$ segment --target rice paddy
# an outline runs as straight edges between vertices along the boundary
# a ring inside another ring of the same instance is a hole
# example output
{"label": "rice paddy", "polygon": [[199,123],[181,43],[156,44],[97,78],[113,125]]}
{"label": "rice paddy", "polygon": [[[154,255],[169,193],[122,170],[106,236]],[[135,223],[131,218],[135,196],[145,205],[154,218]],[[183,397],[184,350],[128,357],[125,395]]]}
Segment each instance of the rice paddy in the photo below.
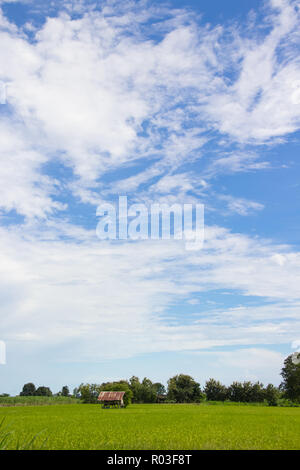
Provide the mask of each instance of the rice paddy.
{"label": "rice paddy", "polygon": [[4,427],[11,432],[6,443],[6,449],[15,449],[22,442],[29,442],[35,437],[32,448],[55,449],[157,450],[173,450],[262,449],[300,449],[300,408],[285,408],[249,405],[245,406],[228,405],[212,406],[205,403],[198,405],[174,405],[170,404],[132,405],[125,409],[103,409],[98,405],[88,405],[68,404],[70,405],[0,407],[0,421],[5,418]]}

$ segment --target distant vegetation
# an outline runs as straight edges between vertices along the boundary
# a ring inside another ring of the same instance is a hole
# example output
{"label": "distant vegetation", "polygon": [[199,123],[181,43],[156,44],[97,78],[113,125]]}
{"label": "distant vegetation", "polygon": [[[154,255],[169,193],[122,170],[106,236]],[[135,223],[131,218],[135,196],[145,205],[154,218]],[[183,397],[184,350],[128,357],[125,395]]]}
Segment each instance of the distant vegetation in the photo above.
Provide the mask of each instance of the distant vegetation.
{"label": "distant vegetation", "polygon": [[150,379],[146,378],[140,381],[138,377],[133,377],[128,381],[124,381],[109,383],[104,383],[100,385],[94,384],[81,384],[74,392],[75,396],[79,398],[85,403],[97,403],[97,399],[100,391],[109,390],[122,390],[126,392],[125,396],[127,400],[126,404],[133,403],[141,404],[162,402],[167,403],[200,403],[205,401],[251,403],[267,403],[271,406],[275,406],[279,404],[279,400],[284,397],[284,393],[270,383],[266,388],[260,383],[242,382],[234,382],[228,387],[213,379],[208,380],[202,390],[199,384],[189,375],[179,374],[169,379],[167,392],[162,384],[153,384]]}
{"label": "distant vegetation", "polygon": [[265,386],[259,382],[253,383],[249,381],[241,382],[234,381],[228,388],[220,382],[214,379],[208,379],[202,390],[199,383],[194,380],[191,376],[183,374],[176,375],[168,380],[167,391],[162,383],[152,383],[151,379],[145,378],[141,381],[138,377],[134,376],[128,381],[124,381],[109,383],[104,383],[100,385],[94,384],[81,384],[74,392],[75,396],[79,398],[85,403],[97,403],[97,398],[101,390],[122,390],[126,391],[128,402],[139,403],[155,403],[159,402],[180,403],[200,403],[204,401],[221,402],[248,403],[265,403],[271,406],[288,406],[300,404],[300,364],[294,364],[290,355],[285,361],[281,374],[284,379],[280,387],[275,387],[272,383]]}
{"label": "distant vegetation", "polygon": [[85,403],[96,403],[100,391],[105,390],[122,390],[126,391],[128,402],[139,403],[155,403],[159,402],[180,403],[199,403],[205,401],[245,403],[266,403],[270,406],[285,406],[295,404],[300,404],[300,364],[294,364],[291,355],[286,358],[281,374],[284,380],[279,387],[275,387],[272,383],[265,386],[259,382],[253,383],[249,381],[241,382],[236,381],[227,387],[215,379],[208,379],[202,390],[199,383],[194,380],[191,376],[183,374],[176,375],[168,380],[167,391],[162,383],[152,383],[151,379],[145,378],[141,381],[138,377],[134,376],[127,381],[123,381],[110,383],[104,383],[100,385],[94,384],[81,384],[78,388],[74,390],[74,395],[79,398]]}
{"label": "distant vegetation", "polygon": [[51,405],[60,405],[73,404],[80,403],[80,400],[73,397],[51,396],[53,397],[29,396],[17,396],[15,397],[0,397],[0,406],[28,406]]}
{"label": "distant vegetation", "polygon": [[[37,389],[36,386],[32,383],[28,383],[23,386],[22,392],[21,390],[20,396],[26,397],[31,396],[37,396],[50,397],[53,395],[52,392],[49,387],[43,386],[39,386]],[[63,386],[61,391],[56,394],[56,396],[70,397],[70,394],[68,386]]]}
{"label": "distant vegetation", "polygon": [[67,386],[63,386],[60,392],[53,394],[49,387],[43,386],[36,387],[33,383],[25,383],[19,397],[10,397],[6,394],[0,395],[0,405],[20,405],[25,404],[29,405],[56,404],[63,404],[81,402],[88,404],[98,403],[97,399],[101,391],[125,391],[124,402],[126,406],[131,403],[141,404],[146,403],[200,403],[205,401],[214,402],[253,403],[264,403],[270,406],[290,406],[300,404],[300,364],[293,363],[292,356],[287,356],[281,373],[283,380],[279,388],[270,383],[266,386],[259,382],[253,383],[249,381],[241,382],[234,381],[229,387],[214,379],[209,379],[202,388],[191,376],[183,374],[177,375],[169,379],[167,388],[160,382],[153,383],[148,377],[141,380],[134,375],[128,380],[122,380],[118,382],[108,382],[100,384],[80,384],[71,395]]}

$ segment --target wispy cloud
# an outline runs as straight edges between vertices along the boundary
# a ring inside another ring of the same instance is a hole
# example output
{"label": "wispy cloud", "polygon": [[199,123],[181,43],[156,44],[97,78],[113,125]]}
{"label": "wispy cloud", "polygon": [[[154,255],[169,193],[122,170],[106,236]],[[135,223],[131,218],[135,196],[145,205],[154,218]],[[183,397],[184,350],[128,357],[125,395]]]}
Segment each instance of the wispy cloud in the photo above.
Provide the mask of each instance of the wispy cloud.
{"label": "wispy cloud", "polygon": [[246,199],[240,198],[235,198],[231,196],[225,195],[219,195],[219,199],[225,202],[227,206],[229,213],[235,213],[243,216],[247,216],[248,214],[256,211],[260,211],[264,208],[263,204],[258,203],[254,201],[250,201]]}
{"label": "wispy cloud", "polygon": [[[1,50],[1,78],[9,83],[8,96],[13,122],[19,122],[20,134],[26,135],[26,145],[33,149],[40,148],[44,159],[52,160],[54,156],[73,171],[78,185],[85,189],[97,187],[98,180],[108,171],[142,158],[149,167],[141,173],[118,182],[134,192],[140,184],[150,182],[153,177],[164,176],[165,171],[175,170],[185,164],[203,157],[201,149],[209,139],[207,132],[215,127],[220,133],[237,142],[265,143],[276,137],[283,136],[298,129],[300,114],[299,104],[293,102],[299,78],[297,20],[296,2],[275,5],[267,20],[271,32],[259,35],[247,32],[249,37],[242,37],[238,28],[234,31],[225,27],[211,27],[197,23],[187,12],[149,7],[144,14],[136,3],[119,8],[116,4],[104,6],[101,10],[87,10],[84,16],[74,19],[65,14],[49,19],[36,34],[35,41],[31,42],[2,17]],[[249,152],[247,157],[242,153],[215,159],[210,171],[230,169],[236,171],[265,168],[266,163]],[[148,39],[145,20],[150,21],[158,36],[154,39]],[[228,80],[227,76],[229,68],[237,74],[237,78]],[[163,16],[158,24],[155,19],[159,11]],[[36,178],[43,173],[36,165]],[[225,43],[224,38],[229,32],[232,38]],[[158,161],[153,166],[150,161],[154,159]],[[15,210],[20,210],[16,201]]]}
{"label": "wispy cloud", "polygon": [[[3,222],[0,234],[1,252],[0,271],[3,339],[19,342],[30,340],[39,349],[57,345],[57,356],[95,360],[105,357],[122,357],[147,352],[201,349],[225,345],[292,343],[298,324],[300,255],[295,248],[241,234],[218,226],[207,227],[205,250],[188,254],[179,242],[99,243],[92,229],[94,220],[86,224],[80,220],[101,201],[123,191],[133,199],[177,201],[209,201],[212,194],[229,212],[244,216],[262,211],[265,201],[249,199],[215,184],[217,177],[258,171],[271,167],[264,145],[278,145],[300,128],[300,109],[297,101],[300,73],[297,1],[274,1],[266,2],[262,23],[208,25],[188,11],[142,2],[108,2],[97,8],[89,2],[67,2],[42,24],[33,28],[19,28],[0,14],[0,79],[7,84],[7,104],[0,108],[0,205],[2,214],[16,213],[26,219],[11,226]],[[196,306],[190,299],[220,290],[261,300],[259,308],[234,310],[227,308],[201,313],[191,322],[184,306]],[[166,314],[176,304],[181,306],[182,316],[178,324],[167,323]],[[258,356],[252,350],[253,364]]]}
{"label": "wispy cloud", "polygon": [[[61,355],[60,347],[68,349],[68,343],[76,343],[77,357],[87,355],[96,360],[107,357],[120,357],[149,351],[199,349],[221,345],[281,343],[292,342],[299,323],[298,313],[299,303],[298,275],[300,263],[299,256],[283,247],[277,247],[216,228],[207,231],[206,249],[198,254],[186,252],[183,245],[174,242],[140,242],[114,246],[109,243],[97,242],[90,232],[72,232],[70,227],[62,225],[50,226],[41,234],[33,227],[26,230],[27,235],[6,229],[1,229],[1,283],[3,287],[1,330],[4,339],[16,341],[30,338],[39,349],[56,344]],[[204,311],[190,320],[184,315],[172,326],[164,318],[166,310],[175,302],[185,303],[196,292],[200,295],[216,289],[229,290],[233,296],[237,293],[256,297],[269,298],[269,306]],[[285,263],[278,263],[277,256],[284,256]],[[61,232],[61,239],[56,238]]]}

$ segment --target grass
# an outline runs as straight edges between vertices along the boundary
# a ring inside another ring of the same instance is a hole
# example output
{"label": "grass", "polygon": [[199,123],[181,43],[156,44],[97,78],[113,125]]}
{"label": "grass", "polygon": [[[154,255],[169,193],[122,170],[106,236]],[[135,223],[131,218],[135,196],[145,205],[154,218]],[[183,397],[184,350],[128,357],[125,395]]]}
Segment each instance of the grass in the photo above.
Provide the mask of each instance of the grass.
{"label": "grass", "polygon": [[11,450],[17,448],[18,442],[28,442],[35,436],[35,448],[56,449],[90,449],[127,450],[136,449],[169,450],[182,449],[186,450],[203,449],[300,449],[300,408],[279,408],[252,406],[162,405],[132,405],[125,409],[114,409],[104,410],[98,405],[66,405],[43,407],[0,407],[0,422],[4,417],[14,431],[9,437],[6,447]]}
{"label": "grass", "polygon": [[73,404],[80,403],[80,400],[70,397],[65,397],[61,396],[55,397],[30,396],[17,396],[15,397],[0,397],[0,407],[9,406],[31,406],[54,405],[60,405]]}
{"label": "grass", "polygon": [[[22,441],[18,435],[15,441],[13,448],[15,450],[29,450],[42,449],[47,441],[48,440],[44,440],[44,443],[39,443],[35,447],[35,442],[38,436],[43,433],[38,433],[38,434],[28,439]],[[5,416],[0,423],[0,451],[7,450],[11,443],[14,433],[5,422]]]}

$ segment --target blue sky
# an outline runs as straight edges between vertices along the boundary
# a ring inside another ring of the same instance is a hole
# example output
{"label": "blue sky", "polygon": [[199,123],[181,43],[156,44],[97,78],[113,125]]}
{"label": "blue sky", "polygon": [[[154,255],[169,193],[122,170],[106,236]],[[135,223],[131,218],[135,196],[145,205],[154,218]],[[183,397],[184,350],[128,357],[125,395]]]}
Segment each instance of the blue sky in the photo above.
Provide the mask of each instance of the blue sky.
{"label": "blue sky", "polygon": [[[279,384],[283,359],[300,346],[299,315],[300,248],[299,243],[299,153],[300,119],[299,2],[293,0],[205,1],[177,0],[166,2],[23,1],[0,2],[0,79],[6,90],[6,102],[0,105],[0,338],[7,346],[7,365],[0,365],[0,392],[18,393],[25,381],[50,386],[55,392],[67,383],[72,388],[82,382],[99,382],[138,375],[165,382],[172,375],[183,372],[192,374],[202,385],[212,376],[228,384],[234,380],[257,380]],[[119,195],[127,195],[130,203],[200,203],[205,205],[205,242],[202,250],[190,252],[177,240],[100,241],[96,234],[98,204],[115,202]]]}

